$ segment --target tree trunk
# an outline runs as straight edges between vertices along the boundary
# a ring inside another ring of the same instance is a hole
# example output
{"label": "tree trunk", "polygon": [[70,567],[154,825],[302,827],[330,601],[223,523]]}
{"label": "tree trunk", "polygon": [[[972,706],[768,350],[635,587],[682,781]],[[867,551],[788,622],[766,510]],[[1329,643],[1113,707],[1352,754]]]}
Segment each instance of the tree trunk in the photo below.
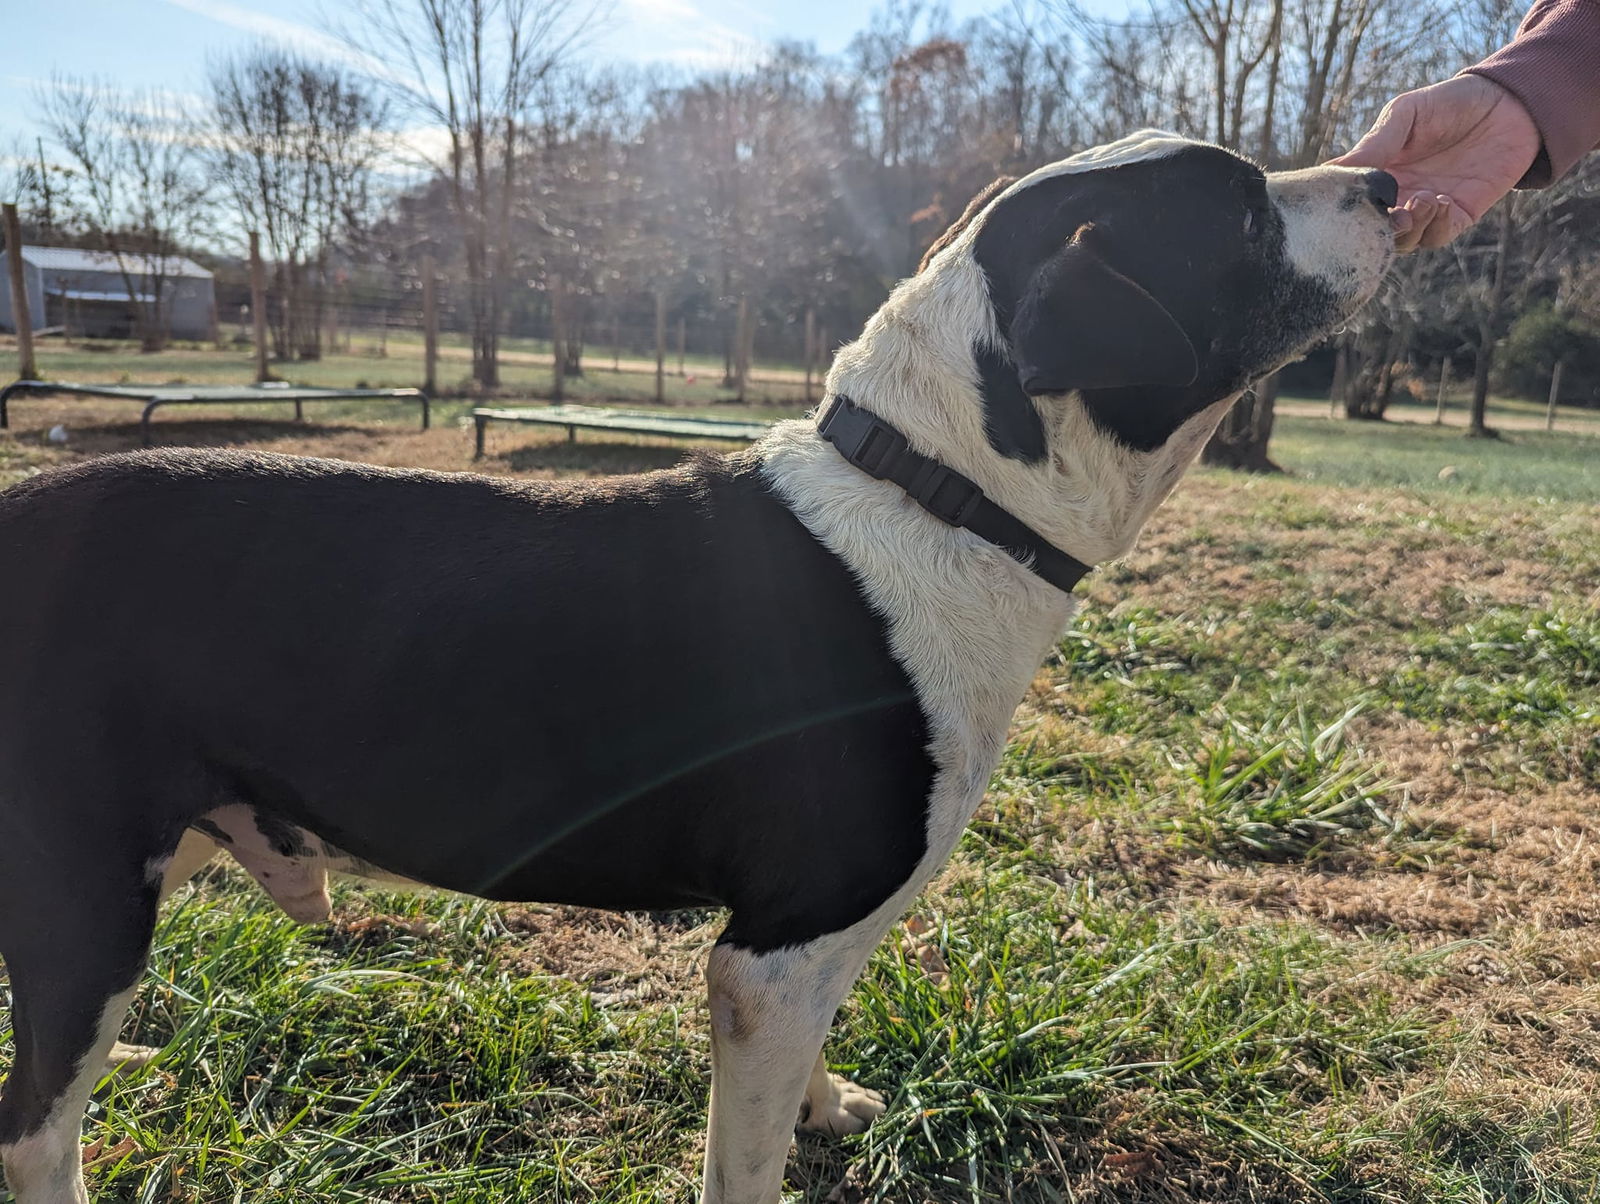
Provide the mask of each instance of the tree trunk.
{"label": "tree trunk", "polygon": [[666,345],[666,296],[664,290],[658,288],[655,292],[655,326],[654,330],[656,359],[655,382],[655,401],[659,404],[665,403],[665,364],[667,352]]}
{"label": "tree trunk", "polygon": [[438,322],[435,260],[430,252],[423,257],[423,277],[424,369],[424,392],[431,397],[437,394]]}
{"label": "tree trunk", "polygon": [[740,295],[735,332],[733,383],[737,401],[742,404],[746,402],[749,364],[749,350],[752,336],[749,300],[747,295]]}
{"label": "tree trunk", "polygon": [[271,375],[268,365],[267,332],[267,300],[264,265],[261,258],[259,234],[253,230],[249,236],[251,303],[255,345],[256,377],[257,383],[268,381]]}
{"label": "tree trunk", "polygon": [[1476,352],[1474,386],[1468,432],[1469,436],[1487,436],[1492,434],[1486,424],[1486,408],[1494,351],[1492,331],[1480,332],[1480,341]]}
{"label": "tree trunk", "polygon": [[1329,395],[1330,408],[1329,413],[1330,419],[1337,418],[1339,409],[1344,402],[1350,367],[1350,354],[1347,338],[1340,336],[1335,350],[1334,370]]}
{"label": "tree trunk", "polygon": [[[327,297],[326,277],[319,290],[326,319],[326,336],[325,347],[327,354],[337,354],[339,349],[340,329],[339,297]],[[321,359],[320,349],[316,358]]]}
{"label": "tree trunk", "polygon": [[26,290],[19,217],[16,204],[6,203],[3,207],[4,234],[7,251],[10,295],[12,304],[13,326],[16,333],[19,356],[19,380],[34,380],[37,375],[32,334],[32,325]]}
{"label": "tree trunk", "polygon": [[1392,395],[1396,363],[1405,357],[1410,335],[1403,320],[1401,326],[1385,332],[1375,347],[1372,342],[1370,328],[1357,344],[1356,372],[1349,377],[1346,416],[1351,419],[1374,421],[1383,420]]}
{"label": "tree trunk", "polygon": [[302,312],[299,323],[299,358],[304,361],[316,361],[321,359],[323,344],[323,329],[327,307],[327,293],[328,289],[325,263],[320,255],[316,264],[309,272],[301,292]]}
{"label": "tree trunk", "polygon": [[288,308],[286,301],[288,291],[286,270],[282,260],[277,260],[273,267],[274,283],[270,303],[273,307],[270,313],[272,350],[273,358],[279,361],[286,361],[290,358],[289,349]]}
{"label": "tree trunk", "polygon": [[1258,158],[1263,165],[1270,169],[1275,165],[1275,120],[1283,51],[1282,33],[1284,10],[1284,0],[1274,0],[1269,37],[1272,45],[1268,79],[1263,100],[1263,114]]}
{"label": "tree trunk", "polygon": [[1515,194],[1502,201],[1501,234],[1491,292],[1480,326],[1471,414],[1468,437],[1490,436],[1492,432],[1485,422],[1491,372],[1507,286],[1507,268],[1515,246]]}
{"label": "tree trunk", "polygon": [[1275,420],[1275,405],[1279,384],[1278,375],[1274,373],[1243,394],[1226,415],[1202,453],[1202,464],[1255,472],[1281,472],[1281,468],[1268,457],[1267,450]]}
{"label": "tree trunk", "polygon": [[744,300],[741,296],[741,303],[735,312],[733,325],[729,336],[724,345],[724,375],[721,388],[727,389],[736,388],[738,383],[736,369],[738,349],[742,344],[744,311],[743,304]]}
{"label": "tree trunk", "polygon": [[815,307],[808,304],[805,311],[804,322],[804,350],[803,354],[805,378],[804,393],[804,402],[808,407],[813,401],[813,382],[816,354]]}
{"label": "tree trunk", "polygon": [[1392,400],[1396,370],[1399,365],[1409,363],[1412,346],[1412,332],[1410,319],[1402,318],[1400,326],[1396,331],[1388,348],[1380,377],[1375,406],[1375,418],[1383,419]]}
{"label": "tree trunk", "polygon": [[552,335],[552,360],[553,368],[551,396],[557,402],[564,400],[564,391],[566,360],[565,312],[563,282],[559,276],[552,276],[549,281]]}

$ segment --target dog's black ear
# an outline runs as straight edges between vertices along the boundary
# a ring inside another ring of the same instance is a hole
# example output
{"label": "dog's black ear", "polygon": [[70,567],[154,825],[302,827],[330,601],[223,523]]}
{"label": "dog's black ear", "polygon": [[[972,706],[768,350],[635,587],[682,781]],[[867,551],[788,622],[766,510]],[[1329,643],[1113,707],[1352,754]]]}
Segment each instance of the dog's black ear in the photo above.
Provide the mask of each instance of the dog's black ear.
{"label": "dog's black ear", "polygon": [[957,239],[991,200],[1017,180],[1016,176],[1005,175],[996,179],[974,196],[958,219],[935,240],[924,253],[916,270],[916,274],[921,274],[937,254]]}
{"label": "dog's black ear", "polygon": [[1075,390],[1149,385],[1184,386],[1193,383],[1199,371],[1195,348],[1177,321],[1147,290],[1112,267],[1096,250],[1092,223],[1080,227],[1071,240],[1036,271],[1016,306],[1009,332],[1013,362],[1024,392],[1031,396]]}

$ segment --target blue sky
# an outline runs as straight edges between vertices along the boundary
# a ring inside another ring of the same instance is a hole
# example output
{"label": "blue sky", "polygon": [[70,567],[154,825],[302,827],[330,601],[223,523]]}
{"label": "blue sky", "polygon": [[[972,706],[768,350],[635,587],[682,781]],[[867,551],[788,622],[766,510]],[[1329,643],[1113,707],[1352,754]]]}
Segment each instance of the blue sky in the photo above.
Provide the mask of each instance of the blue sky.
{"label": "blue sky", "polygon": [[[265,36],[312,51],[326,46],[324,13],[336,20],[350,7],[335,0],[58,0],[54,3],[5,0],[7,33],[14,50],[0,59],[0,154],[20,135],[31,139],[37,130],[31,116],[36,89],[56,72],[107,78],[125,86],[192,93],[203,88],[207,60]],[[616,0],[611,18],[592,35],[590,57],[596,60],[687,63],[746,58],[762,43],[783,37],[811,41],[824,52],[840,50],[865,23],[871,0]],[[956,20],[990,10],[1008,0],[944,0]]]}

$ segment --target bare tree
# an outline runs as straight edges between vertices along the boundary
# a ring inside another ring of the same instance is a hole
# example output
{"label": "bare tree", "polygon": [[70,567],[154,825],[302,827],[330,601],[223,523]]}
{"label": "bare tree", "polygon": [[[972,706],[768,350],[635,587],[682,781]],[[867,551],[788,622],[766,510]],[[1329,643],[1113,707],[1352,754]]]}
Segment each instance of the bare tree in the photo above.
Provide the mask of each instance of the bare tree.
{"label": "bare tree", "polygon": [[29,152],[29,148],[19,139],[14,139],[7,149],[0,149],[0,202],[16,204],[21,212],[28,214],[37,204],[41,181],[39,164]]}
{"label": "bare tree", "polygon": [[[1144,123],[1165,125],[1252,153],[1269,168],[1298,168],[1320,161],[1350,128],[1357,98],[1376,86],[1376,65],[1382,63],[1388,72],[1382,86],[1392,88],[1400,65],[1408,64],[1428,25],[1410,8],[1402,15],[1392,0],[1153,0],[1150,19],[1107,23],[1070,10],[1103,79],[1117,80],[1112,108]],[[1250,388],[1222,423],[1203,453],[1207,463],[1260,471],[1276,468],[1268,455],[1278,383],[1275,375]]]}
{"label": "bare tree", "polygon": [[329,254],[337,240],[358,223],[367,211],[372,175],[386,147],[387,109],[357,77],[337,67],[314,63],[280,48],[262,47],[216,64],[211,71],[211,157],[217,178],[231,198],[243,227],[262,232],[274,272],[274,290],[279,304],[272,317],[276,357],[314,359],[321,355],[322,311],[326,296]]}
{"label": "bare tree", "polygon": [[431,162],[446,180],[463,247],[470,316],[474,380],[486,390],[499,384],[498,349],[512,261],[512,203],[525,169],[523,127],[535,86],[570,54],[597,11],[585,0],[357,0],[359,24],[341,34],[358,53],[378,58],[386,68],[378,78],[407,110],[445,133],[447,150]]}
{"label": "bare tree", "polygon": [[117,260],[143,351],[160,350],[168,339],[167,276],[184,242],[196,233],[208,201],[208,186],[199,156],[194,125],[175,98],[159,92],[124,92],[109,84],[59,75],[38,97],[42,121],[74,170],[64,202],[77,222]]}

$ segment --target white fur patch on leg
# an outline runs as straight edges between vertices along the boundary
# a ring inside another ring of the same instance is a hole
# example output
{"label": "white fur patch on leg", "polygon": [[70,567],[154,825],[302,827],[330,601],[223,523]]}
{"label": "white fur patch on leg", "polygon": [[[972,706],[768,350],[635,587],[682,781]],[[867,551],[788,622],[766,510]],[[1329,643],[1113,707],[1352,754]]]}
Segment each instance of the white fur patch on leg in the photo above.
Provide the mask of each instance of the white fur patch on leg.
{"label": "white fur patch on leg", "polygon": [[851,929],[800,945],[760,954],[725,944],[714,949],[707,968],[712,1024],[713,1079],[702,1204],[778,1204],[794,1128],[824,1039],[840,1002],[859,972],[872,943]]}
{"label": "white fur patch on leg", "polygon": [[0,1156],[7,1182],[16,1197],[16,1204],[90,1204],[82,1176],[81,1134],[85,1108],[96,1084],[103,1077],[107,1058],[135,991],[131,988],[109,999],[103,1008],[94,1045],[82,1057],[77,1074],[52,1108],[43,1125],[9,1146],[0,1147]]}

